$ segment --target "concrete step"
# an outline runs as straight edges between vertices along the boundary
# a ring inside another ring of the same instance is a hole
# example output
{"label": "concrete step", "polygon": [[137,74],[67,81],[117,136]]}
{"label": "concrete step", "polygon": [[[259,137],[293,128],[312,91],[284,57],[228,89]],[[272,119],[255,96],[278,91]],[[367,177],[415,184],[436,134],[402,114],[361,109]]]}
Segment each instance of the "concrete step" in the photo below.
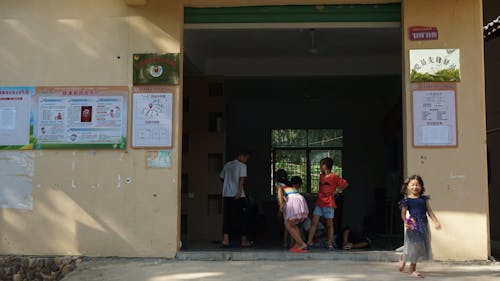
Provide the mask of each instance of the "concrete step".
{"label": "concrete step", "polygon": [[267,260],[278,261],[301,260],[319,260],[358,261],[389,262],[397,262],[399,257],[399,253],[391,251],[325,251],[323,250],[313,251],[306,253],[292,253],[282,250],[256,250],[247,249],[243,250],[221,250],[199,251],[179,251],[176,256],[176,260],[207,261],[227,261],[231,260],[236,261],[250,261]]}

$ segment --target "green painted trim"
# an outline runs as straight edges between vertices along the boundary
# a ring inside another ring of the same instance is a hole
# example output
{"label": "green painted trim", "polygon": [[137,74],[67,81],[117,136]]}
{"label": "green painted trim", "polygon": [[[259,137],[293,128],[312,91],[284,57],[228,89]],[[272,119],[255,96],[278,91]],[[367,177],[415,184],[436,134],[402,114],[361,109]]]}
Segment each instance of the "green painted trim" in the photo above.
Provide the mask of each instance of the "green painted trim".
{"label": "green painted trim", "polygon": [[191,24],[214,23],[279,23],[288,22],[292,23],[297,22],[401,22],[401,4],[379,4],[377,5],[321,5],[315,6],[311,5],[303,6],[268,6],[246,7],[206,8],[196,8],[186,7],[184,11],[185,23]]}

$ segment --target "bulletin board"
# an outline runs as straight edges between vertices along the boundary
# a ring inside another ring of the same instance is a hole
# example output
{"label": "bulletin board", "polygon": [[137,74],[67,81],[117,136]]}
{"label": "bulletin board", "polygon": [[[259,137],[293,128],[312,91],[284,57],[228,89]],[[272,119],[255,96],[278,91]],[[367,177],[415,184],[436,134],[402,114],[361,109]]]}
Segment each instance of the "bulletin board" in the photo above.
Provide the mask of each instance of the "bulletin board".
{"label": "bulletin board", "polygon": [[414,147],[458,147],[457,128],[456,83],[420,83],[412,85],[412,104],[413,112],[412,116],[413,122],[413,143]]}
{"label": "bulletin board", "polygon": [[33,148],[33,118],[32,105],[35,92],[35,87],[0,87],[0,150],[24,150]]}
{"label": "bulletin board", "polygon": [[34,136],[36,149],[77,149],[81,148],[100,149],[125,149],[127,140],[127,120],[129,88],[125,86],[96,86],[92,87],[37,87],[35,103],[35,121]]}
{"label": "bulletin board", "polygon": [[174,96],[176,89],[170,86],[143,86],[139,87],[133,87],[132,123],[132,148],[171,148],[173,145],[173,110]]}

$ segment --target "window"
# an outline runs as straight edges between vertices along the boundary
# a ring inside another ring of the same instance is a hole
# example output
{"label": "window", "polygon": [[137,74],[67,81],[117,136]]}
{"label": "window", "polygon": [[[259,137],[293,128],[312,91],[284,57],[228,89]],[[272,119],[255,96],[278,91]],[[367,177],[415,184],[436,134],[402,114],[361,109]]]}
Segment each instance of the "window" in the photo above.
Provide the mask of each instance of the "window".
{"label": "window", "polygon": [[[320,170],[319,161],[326,157],[332,158],[334,162],[332,171],[341,176],[343,172],[342,165],[343,133],[343,129],[274,129],[271,134],[272,138],[271,153],[272,164],[271,169],[271,179],[275,171],[279,169],[285,169],[290,177],[295,176],[300,176],[304,183],[302,187],[302,192],[313,193],[317,193]],[[271,193],[275,193],[274,186],[271,186]]]}
{"label": "window", "polygon": [[218,133],[222,133],[224,124],[223,123],[223,113],[221,112],[210,112],[208,118],[208,130],[209,132]]}
{"label": "window", "polygon": [[223,83],[217,82],[213,83],[210,83],[209,86],[209,96],[214,97],[219,97],[223,96]]}

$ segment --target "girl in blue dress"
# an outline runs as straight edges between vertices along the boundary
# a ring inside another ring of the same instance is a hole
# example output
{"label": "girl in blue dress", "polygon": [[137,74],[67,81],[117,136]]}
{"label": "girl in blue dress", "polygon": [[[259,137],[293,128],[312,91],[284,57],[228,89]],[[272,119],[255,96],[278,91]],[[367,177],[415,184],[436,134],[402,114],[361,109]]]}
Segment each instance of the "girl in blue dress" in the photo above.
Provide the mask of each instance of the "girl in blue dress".
{"label": "girl in blue dress", "polygon": [[[436,229],[440,229],[441,225],[431,208],[430,203],[430,197],[425,195],[425,189],[423,179],[417,175],[413,175],[407,179],[403,185],[402,192],[406,197],[400,201],[401,217],[405,226],[405,236],[404,251],[399,270],[404,271],[404,266],[406,261],[410,262],[409,276],[419,278],[423,276],[416,270],[417,260],[427,260],[432,259],[431,242],[431,238],[428,221],[428,215],[434,223]],[[407,218],[407,210],[410,216]]]}

